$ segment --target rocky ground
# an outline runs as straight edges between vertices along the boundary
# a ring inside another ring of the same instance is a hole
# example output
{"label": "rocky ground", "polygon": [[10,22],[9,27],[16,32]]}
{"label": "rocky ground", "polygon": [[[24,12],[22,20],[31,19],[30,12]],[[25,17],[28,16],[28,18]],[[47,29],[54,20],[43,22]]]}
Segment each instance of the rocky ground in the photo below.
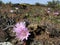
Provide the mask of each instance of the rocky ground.
{"label": "rocky ground", "polygon": [[[28,6],[24,5],[23,6],[21,5],[2,5],[0,8],[0,42],[10,42],[11,44],[12,45],[60,45],[60,14],[55,14],[53,13],[56,11],[59,13],[60,11],[60,10],[56,9],[52,9],[51,7],[40,6],[30,5],[26,5]],[[26,23],[26,25],[29,30],[31,34],[28,38],[29,39],[24,42],[22,42],[16,39],[13,32],[12,33],[13,29],[12,27],[18,22],[22,22],[20,21],[25,21]],[[8,43],[7,43],[7,44],[11,45]]]}

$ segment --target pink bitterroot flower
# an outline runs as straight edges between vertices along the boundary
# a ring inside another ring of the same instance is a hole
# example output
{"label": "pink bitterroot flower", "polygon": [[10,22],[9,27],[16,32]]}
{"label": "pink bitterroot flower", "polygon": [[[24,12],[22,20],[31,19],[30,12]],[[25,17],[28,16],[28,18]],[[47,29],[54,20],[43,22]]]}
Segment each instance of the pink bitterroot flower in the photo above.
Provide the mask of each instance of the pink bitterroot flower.
{"label": "pink bitterroot flower", "polygon": [[59,15],[59,12],[54,12],[53,14],[55,15]]}
{"label": "pink bitterroot flower", "polygon": [[17,33],[16,34],[16,38],[17,38],[22,41],[25,39],[27,40],[29,35],[30,35],[30,34],[27,27],[26,27],[24,22],[20,22],[18,23],[17,23],[13,29],[13,32]]}
{"label": "pink bitterroot flower", "polygon": [[47,11],[47,13],[50,13],[50,11]]}
{"label": "pink bitterroot flower", "polygon": [[51,10],[51,8],[48,8],[48,10]]}

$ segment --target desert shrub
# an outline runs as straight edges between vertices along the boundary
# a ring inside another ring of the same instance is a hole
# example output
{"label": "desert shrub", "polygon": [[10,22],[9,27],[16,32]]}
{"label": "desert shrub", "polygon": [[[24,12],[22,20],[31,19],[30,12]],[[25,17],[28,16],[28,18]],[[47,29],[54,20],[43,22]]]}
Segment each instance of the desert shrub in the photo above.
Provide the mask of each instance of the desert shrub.
{"label": "desert shrub", "polygon": [[0,1],[0,5],[5,4],[0,0]]}
{"label": "desert shrub", "polygon": [[59,0],[55,1],[57,0],[51,0],[53,1],[49,1],[47,5],[48,6],[54,8],[60,7],[60,1]]}
{"label": "desert shrub", "polygon": [[22,9],[26,9],[27,7],[27,5],[22,5],[21,7]]}
{"label": "desert shrub", "polygon": [[5,4],[12,5],[12,2],[9,2]]}
{"label": "desert shrub", "polygon": [[40,6],[40,3],[37,3],[34,5],[39,6]]}

